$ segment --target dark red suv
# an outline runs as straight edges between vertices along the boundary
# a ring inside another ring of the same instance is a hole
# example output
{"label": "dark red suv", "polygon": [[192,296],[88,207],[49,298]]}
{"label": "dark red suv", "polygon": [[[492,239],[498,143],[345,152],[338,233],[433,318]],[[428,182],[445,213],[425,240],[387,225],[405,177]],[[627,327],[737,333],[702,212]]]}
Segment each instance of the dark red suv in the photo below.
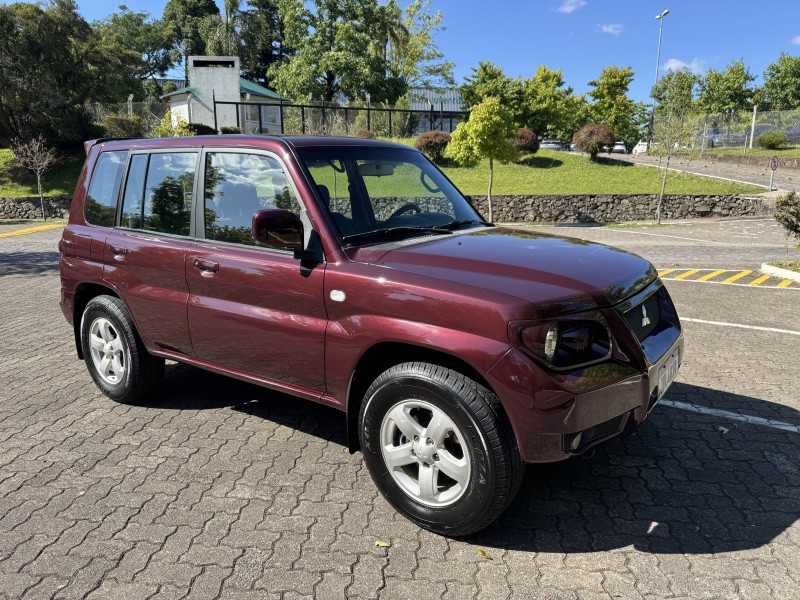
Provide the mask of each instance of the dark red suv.
{"label": "dark red suv", "polygon": [[87,157],[61,244],[61,306],[74,331],[77,350],[102,393],[120,402],[137,402],[155,390],[164,373],[164,359],[176,360],[344,410],[351,451],[361,449],[377,487],[397,509],[426,529],[455,536],[476,532],[497,518],[512,500],[521,481],[524,462],[560,461],[636,429],[676,376],[684,343],[675,309],[653,266],[631,253],[584,241],[498,227],[484,221],[469,202],[433,164],[410,147],[366,140],[304,137],[213,136],[147,140],[100,140],[86,143]]}

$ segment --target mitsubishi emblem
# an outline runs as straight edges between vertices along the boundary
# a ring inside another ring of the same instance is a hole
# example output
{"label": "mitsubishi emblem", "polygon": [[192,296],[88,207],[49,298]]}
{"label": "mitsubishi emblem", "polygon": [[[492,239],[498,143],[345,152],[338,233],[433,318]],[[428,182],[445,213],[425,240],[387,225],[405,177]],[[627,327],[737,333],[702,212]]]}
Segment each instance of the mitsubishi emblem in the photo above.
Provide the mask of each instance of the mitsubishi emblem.
{"label": "mitsubishi emblem", "polygon": [[641,325],[643,328],[649,325],[650,325],[651,322],[647,314],[646,308],[643,304],[642,307],[642,325]]}

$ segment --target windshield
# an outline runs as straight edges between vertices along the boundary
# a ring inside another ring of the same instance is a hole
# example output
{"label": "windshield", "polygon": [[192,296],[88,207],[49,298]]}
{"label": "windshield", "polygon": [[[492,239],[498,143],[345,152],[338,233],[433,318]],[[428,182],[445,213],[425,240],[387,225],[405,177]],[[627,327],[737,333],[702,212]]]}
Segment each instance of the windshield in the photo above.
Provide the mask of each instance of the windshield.
{"label": "windshield", "polygon": [[453,185],[419,153],[411,149],[366,147],[320,147],[298,149],[324,204],[346,244],[364,244],[384,240],[389,236],[405,237],[445,232],[460,227],[472,227],[484,225],[482,219]]}

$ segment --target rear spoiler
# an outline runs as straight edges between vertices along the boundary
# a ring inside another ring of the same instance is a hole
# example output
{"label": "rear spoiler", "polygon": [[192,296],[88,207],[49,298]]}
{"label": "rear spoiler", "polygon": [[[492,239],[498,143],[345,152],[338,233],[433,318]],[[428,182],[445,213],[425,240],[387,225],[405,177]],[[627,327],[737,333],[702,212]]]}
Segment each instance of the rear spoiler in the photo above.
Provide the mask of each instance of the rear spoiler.
{"label": "rear spoiler", "polygon": [[110,138],[101,138],[90,140],[84,142],[84,149],[87,156],[92,148],[96,145],[111,141],[122,140],[140,139],[141,138],[129,137],[112,137]]}

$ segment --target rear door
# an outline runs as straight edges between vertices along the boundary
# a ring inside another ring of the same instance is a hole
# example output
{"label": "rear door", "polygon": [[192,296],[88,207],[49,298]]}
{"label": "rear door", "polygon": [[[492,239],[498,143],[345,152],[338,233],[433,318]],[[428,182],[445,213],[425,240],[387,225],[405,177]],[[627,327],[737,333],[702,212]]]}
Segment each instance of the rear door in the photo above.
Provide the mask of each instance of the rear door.
{"label": "rear door", "polygon": [[283,165],[275,155],[264,151],[207,149],[203,155],[203,194],[197,210],[197,239],[187,255],[187,276],[190,292],[188,314],[193,346],[198,357],[213,363],[286,384],[297,391],[318,396],[324,391],[324,336],[327,319],[323,296],[324,264],[310,267],[301,265],[292,252],[258,243],[252,236],[252,218],[255,211],[268,208],[283,208],[296,213],[304,223],[307,240],[310,232],[310,222]]}
{"label": "rear door", "polygon": [[117,289],[131,311],[139,332],[147,346],[164,348],[187,354],[193,354],[187,319],[188,288],[185,272],[185,258],[193,236],[191,212],[200,150],[181,150],[132,152],[129,158],[118,225],[108,236],[105,243],[104,278]]}

